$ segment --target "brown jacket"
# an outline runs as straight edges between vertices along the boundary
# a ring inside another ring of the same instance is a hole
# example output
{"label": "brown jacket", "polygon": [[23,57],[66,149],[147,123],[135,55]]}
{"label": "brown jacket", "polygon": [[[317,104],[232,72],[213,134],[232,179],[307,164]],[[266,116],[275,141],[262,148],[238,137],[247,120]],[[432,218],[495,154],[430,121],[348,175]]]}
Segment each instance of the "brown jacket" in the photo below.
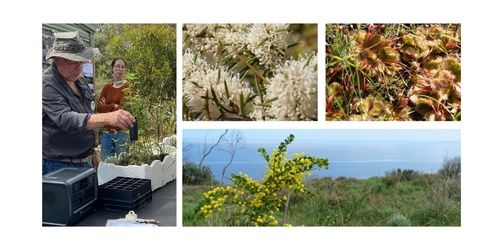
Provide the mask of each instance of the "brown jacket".
{"label": "brown jacket", "polygon": [[[125,97],[124,89],[126,89],[129,85],[129,83],[125,83],[124,85],[119,88],[114,88],[112,83],[107,83],[103,88],[99,97],[97,101],[97,113],[105,113],[114,111],[123,108],[124,101]],[[111,132],[115,131],[119,131],[119,128],[110,126],[106,126],[106,129]],[[105,104],[101,104],[101,99],[104,97],[106,101]],[[114,108],[116,103],[119,107]]]}

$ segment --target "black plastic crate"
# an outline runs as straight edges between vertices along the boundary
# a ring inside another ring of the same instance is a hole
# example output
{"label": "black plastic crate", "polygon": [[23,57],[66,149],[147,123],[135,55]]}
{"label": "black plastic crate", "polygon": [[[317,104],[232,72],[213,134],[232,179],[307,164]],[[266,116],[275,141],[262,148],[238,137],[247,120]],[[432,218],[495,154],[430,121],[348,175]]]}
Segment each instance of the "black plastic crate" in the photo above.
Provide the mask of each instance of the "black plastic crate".
{"label": "black plastic crate", "polygon": [[105,183],[99,186],[98,201],[98,205],[106,210],[117,211],[137,210],[149,204],[152,200],[151,179],[145,179],[125,177],[117,177],[112,180]]}
{"label": "black plastic crate", "polygon": [[123,212],[133,210],[133,211],[137,211],[149,204],[152,200],[152,193],[150,192],[145,194],[137,199],[131,202],[118,200],[104,199],[99,199],[98,203],[100,207],[108,211],[116,211]]}

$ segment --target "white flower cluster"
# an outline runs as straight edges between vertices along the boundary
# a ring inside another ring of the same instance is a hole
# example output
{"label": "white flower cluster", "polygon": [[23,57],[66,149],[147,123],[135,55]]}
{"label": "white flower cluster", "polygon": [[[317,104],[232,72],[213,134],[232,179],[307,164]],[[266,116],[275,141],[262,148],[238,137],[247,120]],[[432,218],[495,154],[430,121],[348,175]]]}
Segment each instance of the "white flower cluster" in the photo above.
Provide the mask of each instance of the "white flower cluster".
{"label": "white flower cluster", "polygon": [[[230,111],[235,108],[229,104],[239,105],[241,96],[248,97],[252,90],[248,87],[248,83],[239,79],[239,76],[227,71],[226,67],[218,67],[215,65],[209,65],[203,58],[195,57],[195,54],[188,49],[183,56],[183,93],[187,100],[186,104],[191,111],[204,116],[210,120],[218,119],[221,115],[221,107],[217,106],[212,93],[212,87],[215,93],[215,97],[219,100],[219,104]],[[252,105],[246,107],[250,112],[252,109]]]}
{"label": "white flower cluster", "polygon": [[[307,57],[300,56],[298,60],[289,60],[276,67],[274,76],[270,80],[269,88],[267,88],[266,99],[278,98],[272,104],[270,108],[267,110],[267,114],[277,120],[308,120],[316,118],[317,112],[317,56],[314,54]],[[255,110],[256,115],[260,115],[260,111]]]}
{"label": "white flower cluster", "polygon": [[226,45],[229,45],[229,49],[232,51],[244,45],[245,35],[246,34],[245,30],[248,25],[240,24],[186,24],[184,27],[184,41],[188,40],[192,46],[192,49],[198,52],[204,52],[206,55],[215,56],[218,51],[224,49]]}
{"label": "white flower cluster", "polygon": [[246,37],[246,43],[248,47],[253,54],[259,59],[259,63],[269,69],[270,67],[279,63],[280,55],[279,53],[287,48],[287,42],[286,42],[288,34],[288,24],[260,24],[258,25],[253,25],[248,33]]}
{"label": "white flower cluster", "polygon": [[[299,55],[297,60],[291,59],[288,49],[291,38],[288,24],[196,24],[184,26],[183,85],[184,102],[190,112],[190,119],[226,120],[239,119],[268,120],[317,120],[317,58],[315,52],[309,55]],[[246,72],[244,77],[240,77],[241,72]],[[252,85],[247,81],[252,81]]]}
{"label": "white flower cluster", "polygon": [[185,25],[184,32],[184,39],[189,39],[195,51],[203,52],[209,55],[215,56],[218,51],[225,49],[230,53],[238,53],[246,48],[258,58],[260,65],[264,66],[268,69],[279,62],[280,57],[279,53],[287,48],[288,24],[198,24],[192,25]]}

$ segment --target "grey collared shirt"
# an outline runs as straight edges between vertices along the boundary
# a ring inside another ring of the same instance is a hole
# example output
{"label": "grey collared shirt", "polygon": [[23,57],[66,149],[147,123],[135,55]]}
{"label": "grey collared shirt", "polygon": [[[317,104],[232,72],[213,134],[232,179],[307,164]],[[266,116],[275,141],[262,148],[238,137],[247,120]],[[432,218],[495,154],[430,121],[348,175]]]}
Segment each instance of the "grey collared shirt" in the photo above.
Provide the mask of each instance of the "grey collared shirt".
{"label": "grey collared shirt", "polygon": [[42,97],[42,105],[43,111],[42,115],[43,149],[43,159],[49,159],[54,160],[72,158],[74,159],[87,157],[91,154],[95,143],[95,134],[93,130],[85,130],[87,120],[94,111],[94,96],[88,85],[78,80],[76,84],[80,90],[82,97],[77,96],[66,83],[54,63],[43,73],[42,81],[43,82]]}

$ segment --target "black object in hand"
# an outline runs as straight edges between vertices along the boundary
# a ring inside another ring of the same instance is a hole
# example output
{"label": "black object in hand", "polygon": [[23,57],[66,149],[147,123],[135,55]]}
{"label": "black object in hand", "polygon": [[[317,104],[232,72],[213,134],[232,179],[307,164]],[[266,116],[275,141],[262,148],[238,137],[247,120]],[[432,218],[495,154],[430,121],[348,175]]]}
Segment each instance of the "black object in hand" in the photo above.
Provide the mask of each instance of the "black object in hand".
{"label": "black object in hand", "polygon": [[135,123],[134,121],[133,127],[132,127],[129,129],[130,139],[131,142],[138,140],[138,121],[136,117],[135,119]]}

